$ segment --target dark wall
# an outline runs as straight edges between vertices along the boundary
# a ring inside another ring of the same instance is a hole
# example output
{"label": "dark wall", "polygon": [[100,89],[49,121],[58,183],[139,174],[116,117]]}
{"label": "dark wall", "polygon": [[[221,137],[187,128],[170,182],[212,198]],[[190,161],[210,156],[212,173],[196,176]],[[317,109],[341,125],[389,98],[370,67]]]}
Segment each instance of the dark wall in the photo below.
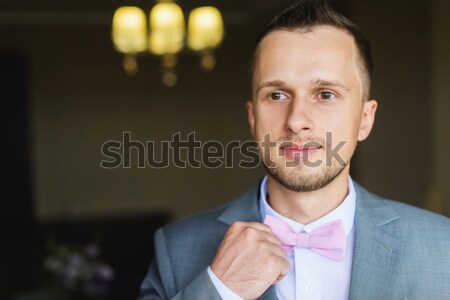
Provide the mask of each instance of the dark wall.
{"label": "dark wall", "polygon": [[431,118],[431,109],[432,103],[430,83],[430,50],[429,3],[425,1],[385,1],[370,1],[354,1],[352,12],[355,21],[367,35],[372,44],[375,64],[372,95],[379,103],[374,130],[368,140],[360,145],[359,150],[358,173],[363,184],[371,190],[384,196],[421,206],[425,206],[426,199],[432,184],[433,156]]}
{"label": "dark wall", "polygon": [[0,49],[0,86],[2,107],[1,111],[2,133],[2,142],[3,154],[1,159],[2,171],[2,202],[0,212],[0,299],[6,298],[6,291],[25,287],[31,288],[34,284],[34,276],[37,262],[36,258],[41,253],[27,251],[40,240],[33,212],[33,193],[31,181],[31,168],[29,152],[30,148],[29,139],[29,118],[28,95],[29,91],[28,62],[27,56],[22,51]]}

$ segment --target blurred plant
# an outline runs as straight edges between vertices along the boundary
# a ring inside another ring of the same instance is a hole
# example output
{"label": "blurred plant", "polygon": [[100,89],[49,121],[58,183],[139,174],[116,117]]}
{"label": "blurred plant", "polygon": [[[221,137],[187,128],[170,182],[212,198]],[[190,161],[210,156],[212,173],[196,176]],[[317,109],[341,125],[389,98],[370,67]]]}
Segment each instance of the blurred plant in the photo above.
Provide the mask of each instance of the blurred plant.
{"label": "blurred plant", "polygon": [[100,249],[97,244],[92,243],[84,247],[79,245],[58,244],[51,240],[47,246],[49,255],[44,259],[44,267],[71,296],[69,298],[84,299],[100,299],[108,293],[111,287],[112,282],[114,278],[114,270],[100,259]]}

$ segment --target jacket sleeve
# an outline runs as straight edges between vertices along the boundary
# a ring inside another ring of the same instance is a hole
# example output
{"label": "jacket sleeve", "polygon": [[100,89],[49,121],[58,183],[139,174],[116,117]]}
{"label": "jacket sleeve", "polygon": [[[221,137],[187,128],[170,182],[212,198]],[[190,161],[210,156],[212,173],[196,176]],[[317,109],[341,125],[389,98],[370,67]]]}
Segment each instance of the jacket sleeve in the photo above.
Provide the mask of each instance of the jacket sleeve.
{"label": "jacket sleeve", "polygon": [[[199,300],[218,300],[222,299],[216,289],[209,276],[206,268],[199,274],[187,285],[180,290],[175,287],[174,273],[172,267],[164,233],[161,227],[155,234],[155,256],[151,264],[148,272],[141,285],[140,295],[138,300],[170,300],[190,300],[194,299]],[[177,270],[178,273],[183,270]]]}

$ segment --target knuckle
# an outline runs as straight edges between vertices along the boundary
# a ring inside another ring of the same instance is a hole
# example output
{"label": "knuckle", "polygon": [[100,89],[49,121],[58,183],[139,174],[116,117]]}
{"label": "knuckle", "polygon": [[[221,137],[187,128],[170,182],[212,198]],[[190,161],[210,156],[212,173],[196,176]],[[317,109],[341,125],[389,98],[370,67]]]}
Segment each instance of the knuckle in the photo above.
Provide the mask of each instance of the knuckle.
{"label": "knuckle", "polygon": [[230,229],[234,229],[239,228],[243,225],[241,224],[242,222],[237,221],[233,223],[230,227]]}
{"label": "knuckle", "polygon": [[272,231],[271,227],[266,224],[262,223],[259,224],[266,229],[270,230],[271,231]]}
{"label": "knuckle", "polygon": [[248,227],[244,229],[243,234],[246,239],[251,240],[255,239],[257,235],[257,233],[255,229],[251,227]]}
{"label": "knuckle", "polygon": [[228,231],[229,232],[237,232],[241,230],[244,225],[244,223],[242,222],[236,221],[238,222],[234,222],[230,227]]}
{"label": "knuckle", "polygon": [[285,259],[287,259],[288,255],[286,251],[281,247],[277,247],[277,254],[278,254]]}
{"label": "knuckle", "polygon": [[280,263],[278,262],[273,258],[274,257],[269,255],[265,260],[265,264],[269,270],[274,270],[280,267],[277,265]]}
{"label": "knuckle", "polygon": [[284,259],[283,260],[281,263],[282,266],[284,271],[285,271],[286,274],[288,272],[290,268],[290,264],[288,260]]}
{"label": "knuckle", "polygon": [[267,243],[265,241],[261,240],[257,240],[254,244],[257,249],[261,252],[265,251],[267,248]]}
{"label": "knuckle", "polygon": [[289,261],[285,259],[275,255],[269,255],[266,259],[266,263],[268,266],[270,268],[274,270],[289,270],[290,266],[290,265]]}

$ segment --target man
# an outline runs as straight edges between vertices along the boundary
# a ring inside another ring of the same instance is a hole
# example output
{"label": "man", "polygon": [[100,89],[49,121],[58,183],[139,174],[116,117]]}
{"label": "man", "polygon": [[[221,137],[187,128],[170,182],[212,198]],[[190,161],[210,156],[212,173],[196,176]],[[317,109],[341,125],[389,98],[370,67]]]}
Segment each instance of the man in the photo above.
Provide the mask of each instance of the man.
{"label": "man", "polygon": [[232,203],[161,228],[155,235],[156,254],[141,288],[141,299],[360,299],[450,299],[450,219],[403,204],[379,198],[363,189],[349,177],[350,160],[358,142],[367,138],[374,122],[377,102],[370,99],[371,54],[368,42],[353,23],[333,10],[322,0],[301,0],[277,16],[262,33],[256,48],[252,73],[252,101],[247,103],[251,131],[259,145],[259,151],[268,175],[254,188]]}

